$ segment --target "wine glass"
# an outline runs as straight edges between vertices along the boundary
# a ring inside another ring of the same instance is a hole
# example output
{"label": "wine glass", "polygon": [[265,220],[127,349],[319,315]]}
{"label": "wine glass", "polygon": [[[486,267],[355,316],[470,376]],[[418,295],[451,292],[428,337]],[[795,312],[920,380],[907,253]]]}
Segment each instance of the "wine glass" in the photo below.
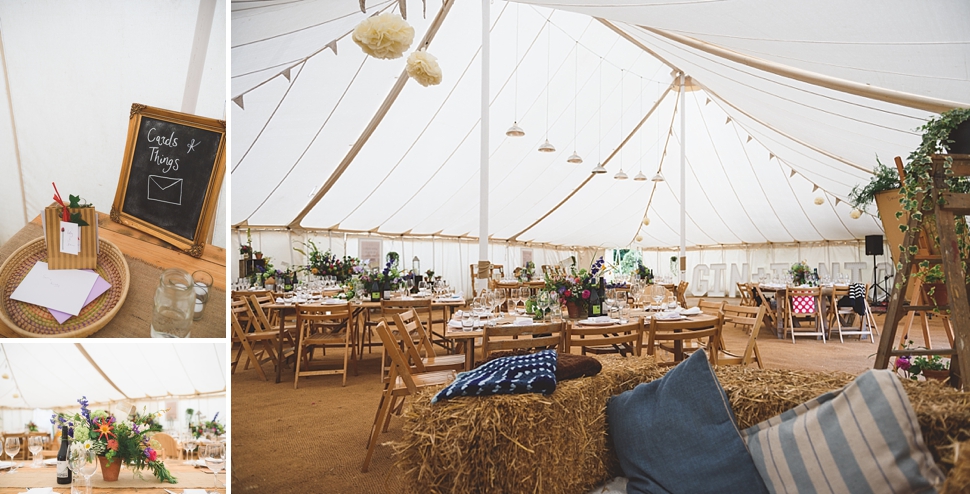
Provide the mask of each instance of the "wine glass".
{"label": "wine glass", "polygon": [[[560,307],[560,303],[559,296],[558,292],[554,290],[548,292],[549,308],[553,310],[550,313],[550,322],[552,319],[552,317],[555,313],[555,309]],[[561,316],[561,310],[560,313]]]}
{"label": "wine glass", "polygon": [[224,484],[220,485],[218,478],[218,474],[223,470],[226,460],[225,445],[220,442],[213,442],[205,445],[204,449],[203,458],[207,468],[214,473],[215,488],[224,487]]}
{"label": "wine glass", "polygon": [[428,284],[425,280],[421,280],[418,284],[418,291],[420,294],[424,294],[427,290],[428,286]]}
{"label": "wine glass", "polygon": [[[6,453],[10,458],[12,462],[14,458],[19,452],[20,450],[20,442],[19,438],[13,437],[7,437],[4,443]],[[16,470],[18,465],[15,462],[9,473],[13,474]]]}
{"label": "wine glass", "polygon": [[660,307],[661,303],[664,299],[666,290],[661,287],[655,286],[655,291],[654,289],[652,297],[654,304],[659,309],[663,309]]}
{"label": "wine glass", "polygon": [[32,468],[41,468],[41,458],[38,457],[38,455],[43,449],[43,436],[33,436],[28,438],[28,449],[32,455],[33,459]]}
{"label": "wine glass", "polygon": [[501,314],[501,307],[506,301],[506,294],[505,289],[500,288],[495,291],[494,295],[496,306],[499,310]]}
{"label": "wine glass", "polygon": [[[519,300],[523,301],[523,306],[525,306],[526,302],[531,297],[530,289],[526,287],[522,287],[518,289],[519,291]],[[523,313],[525,312],[523,309]],[[518,308],[517,311],[518,313]]]}
{"label": "wine glass", "polygon": [[86,494],[91,494],[92,490],[91,477],[97,470],[98,466],[98,461],[96,453],[92,450],[86,450],[81,458],[80,472],[85,481],[85,490]]}
{"label": "wine glass", "polygon": [[518,305],[519,299],[519,288],[512,288],[509,292],[507,299],[509,301],[508,310],[509,314],[514,317],[516,313],[516,309]]}
{"label": "wine glass", "polygon": [[537,295],[537,305],[541,311],[542,320],[545,321],[546,310],[549,308],[550,304],[549,292],[545,291],[540,291]]}
{"label": "wine glass", "polygon": [[182,443],[183,448],[186,453],[186,459],[189,460],[192,451],[197,447],[197,443],[194,437],[191,433],[188,433]]}
{"label": "wine glass", "polygon": [[[81,472],[83,466],[85,462],[85,452],[79,443],[74,443],[68,450],[68,466],[73,474],[71,481],[71,494],[80,494],[80,489],[76,488],[76,483],[82,475]],[[120,461],[120,458],[116,458],[112,461]]]}

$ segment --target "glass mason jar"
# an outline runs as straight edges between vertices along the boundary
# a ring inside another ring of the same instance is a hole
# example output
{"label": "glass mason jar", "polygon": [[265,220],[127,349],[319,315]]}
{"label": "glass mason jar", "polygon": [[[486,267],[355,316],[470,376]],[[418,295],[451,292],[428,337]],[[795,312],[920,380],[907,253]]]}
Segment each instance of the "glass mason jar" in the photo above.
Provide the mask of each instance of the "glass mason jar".
{"label": "glass mason jar", "polygon": [[193,277],[187,272],[178,268],[171,268],[164,271],[161,275],[154,299],[154,307],[151,326],[151,336],[155,338],[184,338],[189,337],[193,318],[196,296],[195,295]]}

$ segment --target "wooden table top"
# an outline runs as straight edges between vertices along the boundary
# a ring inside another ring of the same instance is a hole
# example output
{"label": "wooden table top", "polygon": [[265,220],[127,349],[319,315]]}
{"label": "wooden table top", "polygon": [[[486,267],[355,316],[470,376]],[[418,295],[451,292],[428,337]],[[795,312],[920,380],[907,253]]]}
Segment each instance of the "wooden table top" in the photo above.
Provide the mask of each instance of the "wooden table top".
{"label": "wooden table top", "polygon": [[[160,483],[147,468],[141,472],[143,479],[139,479],[126,467],[121,470],[118,482],[106,482],[102,480],[100,468],[91,478],[94,494],[161,493],[165,493],[165,489],[181,494],[184,489],[202,489],[222,493],[226,491],[225,487],[216,488],[212,474],[206,469],[184,465],[181,460],[167,459],[166,464],[172,474],[179,480],[178,484]],[[47,466],[35,469],[30,467],[30,461],[22,462],[20,468],[12,475],[5,470],[0,473],[0,494],[20,494],[29,488],[52,487],[57,494],[70,494],[70,485],[61,486],[56,484],[55,467]],[[219,482],[224,483],[226,476],[226,469],[219,473]],[[80,484],[83,493],[83,477]]]}

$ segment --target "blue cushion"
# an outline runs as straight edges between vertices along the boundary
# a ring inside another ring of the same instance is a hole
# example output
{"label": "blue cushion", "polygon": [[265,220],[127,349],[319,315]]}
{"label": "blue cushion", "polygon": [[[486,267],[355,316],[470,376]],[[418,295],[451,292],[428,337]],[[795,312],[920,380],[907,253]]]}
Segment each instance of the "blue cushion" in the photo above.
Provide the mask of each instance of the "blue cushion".
{"label": "blue cushion", "polygon": [[555,391],[557,383],[555,377],[557,358],[556,350],[546,350],[532,354],[499,358],[488,362],[473,370],[460,373],[455,381],[442,390],[432,399],[432,403],[445,399],[461,396],[476,396],[500,394],[540,393],[549,394]]}
{"label": "blue cushion", "polygon": [[661,379],[643,384],[610,399],[607,411],[610,434],[624,475],[629,478],[627,493],[727,493],[736,492],[755,493],[766,492],[764,484],[738,431],[730,404],[708,362],[705,352],[700,350],[672,369]]}
{"label": "blue cushion", "polygon": [[944,478],[924,443],[916,415],[898,378],[890,370],[869,370],[842,389],[826,394],[743,431],[754,461],[770,491],[791,493],[800,492],[902,493],[933,492],[942,485]]}

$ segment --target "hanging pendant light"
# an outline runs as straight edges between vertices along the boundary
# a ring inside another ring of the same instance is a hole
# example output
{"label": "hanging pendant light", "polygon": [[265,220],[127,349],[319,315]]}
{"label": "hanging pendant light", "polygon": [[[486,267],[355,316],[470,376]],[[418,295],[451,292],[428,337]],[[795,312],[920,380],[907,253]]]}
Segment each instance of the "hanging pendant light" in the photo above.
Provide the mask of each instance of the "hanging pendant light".
{"label": "hanging pendant light", "polygon": [[574,108],[574,152],[565,160],[569,163],[573,163],[578,164],[583,162],[582,158],[578,155],[575,148],[577,139],[578,105],[578,41],[577,39],[574,49],[574,100],[573,104]]}
{"label": "hanging pendant light", "polygon": [[635,181],[646,181],[647,179],[647,177],[641,171],[632,179]]}
{"label": "hanging pendant light", "polygon": [[550,142],[548,138],[549,120],[549,97],[551,81],[550,61],[551,53],[551,29],[547,18],[546,30],[547,28],[547,85],[545,89],[546,95],[546,137],[544,143],[538,147],[538,152],[555,152],[555,147]]}
{"label": "hanging pendant light", "polygon": [[592,171],[592,173],[597,174],[602,174],[606,173],[607,170],[603,167],[601,163],[599,163]]}
{"label": "hanging pendant light", "polygon": [[628,177],[626,173],[624,172],[622,168],[614,175],[614,179],[619,180],[626,180]]}
{"label": "hanging pendant light", "polygon": [[654,182],[661,182],[665,181],[664,177],[658,172],[658,173],[654,175],[651,179]]}
{"label": "hanging pendant light", "polygon": [[517,106],[518,74],[519,52],[518,38],[519,18],[518,3],[516,6],[516,66],[512,69],[515,71],[514,94],[514,115],[516,119],[511,127],[506,131],[506,135],[510,137],[521,137],[525,135],[525,133],[523,129],[517,125]]}

